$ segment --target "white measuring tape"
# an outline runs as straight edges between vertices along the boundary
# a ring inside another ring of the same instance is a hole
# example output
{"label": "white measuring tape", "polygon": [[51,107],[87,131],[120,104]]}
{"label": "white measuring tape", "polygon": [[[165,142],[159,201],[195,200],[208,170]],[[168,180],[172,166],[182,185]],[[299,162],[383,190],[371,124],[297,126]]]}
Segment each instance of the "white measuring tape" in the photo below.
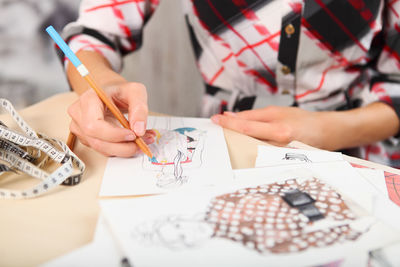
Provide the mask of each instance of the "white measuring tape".
{"label": "white measuring tape", "polygon": [[[42,181],[30,189],[18,190],[0,189],[0,199],[19,199],[35,197],[41,195],[60,184],[67,185],[74,185],[78,184],[85,169],[85,164],[70,150],[66,144],[58,140],[36,133],[22,118],[16,111],[12,105],[8,100],[0,98],[0,104],[1,108],[9,113],[22,131],[22,133],[9,129],[5,124],[0,121],[0,176],[10,172],[19,173],[24,173],[30,176],[41,180]],[[61,165],[54,172],[49,173],[42,169],[51,160]]]}

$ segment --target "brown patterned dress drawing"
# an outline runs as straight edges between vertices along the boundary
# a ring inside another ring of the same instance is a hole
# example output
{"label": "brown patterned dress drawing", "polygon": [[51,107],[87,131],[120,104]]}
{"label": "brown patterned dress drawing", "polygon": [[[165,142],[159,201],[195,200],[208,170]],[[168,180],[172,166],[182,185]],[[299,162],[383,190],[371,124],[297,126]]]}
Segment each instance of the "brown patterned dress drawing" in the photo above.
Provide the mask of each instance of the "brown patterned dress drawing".
{"label": "brown patterned dress drawing", "polygon": [[[354,220],[355,216],[347,206],[339,194],[330,187],[317,179],[313,178],[300,183],[295,179],[243,189],[214,198],[211,203],[206,214],[205,220],[214,226],[214,237],[225,238],[241,243],[248,248],[254,249],[261,253],[267,252],[282,253],[301,251],[311,247],[324,247],[347,240],[355,240],[362,234],[349,227],[349,221]],[[313,205],[324,219],[314,221],[301,210],[288,204],[284,199],[285,194],[294,190],[306,193],[312,198]]]}
{"label": "brown patterned dress drawing", "polygon": [[245,188],[213,198],[210,202],[205,213],[199,213],[190,216],[178,214],[163,216],[150,223],[148,222],[138,225],[132,233],[133,238],[139,240],[141,244],[157,244],[176,250],[201,246],[213,238],[224,238],[243,244],[246,248],[254,250],[260,253],[290,253],[303,251],[309,248],[325,247],[347,241],[358,239],[363,232],[351,228],[351,223],[356,221],[356,217],[338,193],[329,186],[315,178],[309,179],[296,178],[270,184],[266,184],[254,187]]}

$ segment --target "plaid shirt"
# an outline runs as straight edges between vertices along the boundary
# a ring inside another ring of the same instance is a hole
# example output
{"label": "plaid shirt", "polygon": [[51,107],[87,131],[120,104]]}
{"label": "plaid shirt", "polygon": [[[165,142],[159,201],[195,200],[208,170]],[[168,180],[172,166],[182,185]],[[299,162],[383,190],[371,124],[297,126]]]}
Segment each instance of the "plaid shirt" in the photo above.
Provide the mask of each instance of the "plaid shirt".
{"label": "plaid shirt", "polygon": [[[278,102],[311,110],[344,110],[364,106],[377,101],[389,104],[400,117],[400,0],[275,0],[183,0],[184,11],[198,66],[206,86],[203,102],[202,116],[208,116],[226,110],[236,111],[259,108]],[[82,0],[79,20],[66,26],[63,33],[74,51],[85,50],[97,51],[107,58],[115,71],[121,71],[121,57],[140,48],[143,27],[159,4],[159,0]],[[361,147],[358,152],[360,157],[400,168],[400,146],[398,136],[381,142]]]}

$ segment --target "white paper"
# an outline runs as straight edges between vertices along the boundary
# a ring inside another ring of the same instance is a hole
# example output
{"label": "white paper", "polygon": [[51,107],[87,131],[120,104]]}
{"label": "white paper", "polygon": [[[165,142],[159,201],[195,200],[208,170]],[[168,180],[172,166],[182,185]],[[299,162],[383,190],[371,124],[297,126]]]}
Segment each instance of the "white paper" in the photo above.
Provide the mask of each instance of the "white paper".
{"label": "white paper", "polygon": [[[340,191],[349,196],[359,205],[372,214],[390,226],[400,231],[400,207],[387,198],[387,194],[383,194],[377,186],[359,174],[359,168],[352,167],[351,164],[345,161],[338,161],[336,162],[326,162],[320,163],[300,164],[287,166],[261,167],[259,168],[234,170],[235,180],[240,181],[251,180],[252,178],[257,179],[266,175],[272,176],[279,174],[285,173],[285,175],[300,176],[313,175],[321,177],[331,185],[340,189]],[[367,174],[367,172],[362,173]]]}
{"label": "white paper", "polygon": [[370,183],[380,192],[387,198],[389,198],[386,182],[384,174],[384,171],[380,170],[365,168],[355,168],[356,171]]}
{"label": "white paper", "polygon": [[121,265],[122,254],[118,250],[115,244],[115,242],[109,231],[109,226],[104,222],[104,218],[100,215],[97,225],[94,238],[92,242],[69,253],[60,257],[50,261],[40,266],[43,267],[72,267],[70,266],[79,267],[96,266],[103,267],[120,267]]}
{"label": "white paper", "polygon": [[283,171],[285,175],[300,176],[314,175],[318,177],[321,177],[330,184],[355,200],[369,212],[373,212],[373,199],[371,196],[378,194],[378,190],[362,177],[358,173],[347,161],[337,161],[335,162],[309,163],[307,164],[300,163],[289,165],[285,165],[269,167],[261,167],[250,169],[244,169],[234,170],[235,180],[242,181],[247,180],[252,177],[255,178],[259,178],[268,176],[273,177],[278,174],[281,175]]}
{"label": "white paper", "polygon": [[[367,252],[363,251],[364,252],[354,253],[352,254],[347,256],[347,258],[342,259],[337,262],[340,264],[335,265],[333,264],[325,266],[324,267],[332,266],[349,267],[356,267],[354,266],[361,267],[372,267],[370,266],[369,265],[369,256]],[[324,266],[320,266],[318,267],[322,267]]]}
{"label": "white paper", "polygon": [[374,215],[384,221],[389,225],[394,228],[400,231],[400,207],[389,199],[379,197],[375,199],[374,204]]}
{"label": "white paper", "polygon": [[331,162],[334,161],[342,161],[344,156],[339,152],[333,152],[321,150],[309,150],[290,148],[267,146],[258,146],[258,152],[255,167],[265,167],[270,166],[289,165],[303,163],[305,164],[310,163]]}
{"label": "white paper", "polygon": [[372,252],[372,261],[370,266],[373,267],[391,267],[391,266],[395,267],[400,266],[400,259],[399,255],[400,247],[400,243],[396,243],[377,250]]}
{"label": "white paper", "polygon": [[[325,263],[348,258],[354,255],[374,249],[399,239],[398,232],[371,216],[351,198],[345,195],[345,202],[357,215],[358,220],[350,222],[351,228],[360,230],[362,234],[352,241],[349,240],[320,247],[309,247],[302,251],[296,251],[280,253],[265,252],[261,253],[254,248],[259,248],[254,241],[245,243],[243,238],[256,238],[250,240],[258,240],[257,227],[268,227],[257,223],[251,224],[247,228],[240,224],[240,230],[234,230],[242,233],[235,241],[225,237],[218,237],[219,231],[223,231],[223,222],[218,231],[205,221],[205,216],[216,216],[212,213],[219,208],[219,197],[234,193],[241,194],[240,188],[247,188],[241,199],[230,214],[234,214],[239,205],[251,205],[251,201],[246,202],[247,193],[252,191],[251,187],[285,181],[291,177],[299,180],[308,178],[306,169],[304,175],[299,173],[295,175],[286,172],[282,175],[275,173],[270,174],[265,167],[261,178],[251,172],[241,178],[237,178],[233,186],[216,187],[205,190],[186,191],[172,194],[131,199],[114,199],[101,201],[101,207],[107,221],[111,226],[116,236],[120,241],[124,252],[135,266],[309,266]],[[339,222],[324,219],[304,228],[310,230]],[[351,185],[363,189],[362,179],[355,178]],[[229,232],[233,228],[235,217],[229,217]],[[334,177],[316,176],[325,183]],[[271,218],[269,214],[259,215],[266,221]],[[240,208],[244,215],[248,214],[246,209]],[[219,218],[223,220],[225,215],[222,211]],[[223,209],[230,206],[226,201]],[[247,204],[240,204],[243,199]],[[282,218],[290,220],[291,216]],[[341,190],[339,196],[344,196]],[[214,210],[209,210],[212,205]],[[313,175],[318,174],[316,170]],[[254,217],[256,222],[258,217]]]}
{"label": "white paper", "polygon": [[149,147],[159,162],[153,163],[144,155],[133,158],[110,158],[106,167],[100,192],[100,196],[144,195],[149,194],[164,193],[178,188],[211,186],[231,182],[233,177],[229,156],[222,128],[214,124],[208,119],[173,117],[148,117],[148,128],[157,130],[156,142]]}

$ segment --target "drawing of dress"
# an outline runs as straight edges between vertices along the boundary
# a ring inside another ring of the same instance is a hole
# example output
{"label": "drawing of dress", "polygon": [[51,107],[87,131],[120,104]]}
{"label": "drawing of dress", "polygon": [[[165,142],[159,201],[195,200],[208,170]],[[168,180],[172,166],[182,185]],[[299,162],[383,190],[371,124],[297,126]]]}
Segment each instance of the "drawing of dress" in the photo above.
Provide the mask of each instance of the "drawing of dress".
{"label": "drawing of dress", "polygon": [[143,169],[158,171],[157,178],[157,187],[166,188],[176,187],[186,183],[189,177],[184,175],[183,170],[187,168],[196,168],[200,166],[202,161],[202,155],[205,138],[205,132],[194,128],[187,127],[183,127],[172,130],[155,129],[156,135],[156,139],[155,143],[150,145],[150,149],[156,159],[153,163],[150,159],[143,157]]}
{"label": "drawing of dress", "polygon": [[[135,227],[132,233],[132,237],[144,244],[159,245],[174,249],[182,249],[200,246],[208,240],[215,238],[227,239],[241,244],[248,249],[254,250],[261,254],[268,253],[294,253],[311,248],[326,247],[347,241],[355,241],[364,233],[369,230],[370,222],[362,228],[352,229],[351,223],[359,219],[350,209],[339,194],[330,187],[316,178],[310,179],[290,179],[280,182],[241,189],[234,192],[218,196],[211,200],[205,212],[192,216],[175,214],[167,216],[163,216],[152,222],[146,222]],[[312,220],[309,212],[290,206],[284,199],[287,193],[294,190],[307,194],[318,211],[322,216],[317,220]]]}
{"label": "drawing of dress", "polygon": [[[362,233],[351,228],[349,222],[355,220],[356,216],[347,206],[339,194],[327,185],[314,178],[300,183],[295,179],[291,179],[281,182],[243,189],[214,198],[206,214],[205,220],[211,223],[214,228],[214,237],[225,238],[241,243],[245,246],[261,253],[269,252],[276,253],[285,253],[301,251],[311,247],[324,247],[347,240],[356,240]],[[285,194],[294,190],[304,192],[312,198],[313,204],[324,219],[315,221],[309,220],[310,212],[305,212],[289,205],[284,199]]]}

